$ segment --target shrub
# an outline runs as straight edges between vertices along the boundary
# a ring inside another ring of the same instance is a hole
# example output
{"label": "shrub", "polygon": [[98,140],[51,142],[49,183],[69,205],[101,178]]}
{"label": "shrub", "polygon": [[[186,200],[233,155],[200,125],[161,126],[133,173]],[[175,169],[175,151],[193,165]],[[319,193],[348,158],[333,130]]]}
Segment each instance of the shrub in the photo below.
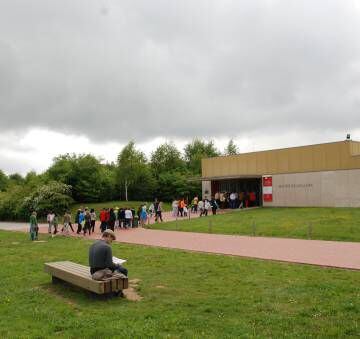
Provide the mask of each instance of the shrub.
{"label": "shrub", "polygon": [[69,209],[70,204],[73,203],[73,199],[71,197],[71,187],[72,186],[57,182],[51,182],[41,186],[28,196],[24,198],[20,207],[20,214],[27,217],[30,215],[31,211],[36,211],[40,217],[46,215],[50,210],[60,215]]}
{"label": "shrub", "polygon": [[73,200],[71,197],[71,186],[55,182],[51,182],[47,184],[42,184],[37,187],[22,185],[15,185],[5,192],[0,192],[0,220],[28,220],[29,217],[32,211],[37,211],[40,217],[45,216],[49,210],[51,210],[59,214],[61,214],[68,209]]}

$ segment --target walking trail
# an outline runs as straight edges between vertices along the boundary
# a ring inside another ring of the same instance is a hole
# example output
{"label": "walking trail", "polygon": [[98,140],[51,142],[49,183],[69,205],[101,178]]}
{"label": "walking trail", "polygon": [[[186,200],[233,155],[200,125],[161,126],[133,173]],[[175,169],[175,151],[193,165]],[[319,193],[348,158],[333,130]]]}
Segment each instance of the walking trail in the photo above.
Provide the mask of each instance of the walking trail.
{"label": "walking trail", "polygon": [[[135,244],[185,250],[220,254],[271,260],[314,265],[360,270],[360,243],[348,242],[294,239],[261,237],[256,237],[210,234],[172,231],[154,230],[139,228],[125,230],[121,229],[115,231],[117,235],[117,242]],[[28,231],[28,225],[19,223],[8,223],[0,222],[0,229],[23,231]],[[87,234],[86,238],[96,239],[100,238],[99,225],[97,225],[95,233],[90,236]],[[47,225],[40,225],[40,233],[47,233]],[[71,236],[78,236],[78,235],[71,233]]]}

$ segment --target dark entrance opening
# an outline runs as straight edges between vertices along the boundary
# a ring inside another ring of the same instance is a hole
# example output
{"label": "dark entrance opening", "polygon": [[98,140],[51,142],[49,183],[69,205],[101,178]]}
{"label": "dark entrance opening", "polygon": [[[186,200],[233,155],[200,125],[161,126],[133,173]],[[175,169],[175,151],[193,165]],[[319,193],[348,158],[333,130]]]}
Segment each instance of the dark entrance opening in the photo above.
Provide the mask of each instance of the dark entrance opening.
{"label": "dark entrance opening", "polygon": [[225,206],[223,202],[222,205],[224,209],[230,207],[230,197],[231,193],[235,193],[236,197],[237,197],[236,201],[235,208],[241,207],[247,207],[262,206],[262,177],[252,177],[250,178],[242,178],[232,179],[216,180],[211,182],[211,189],[212,195],[220,200],[220,196],[225,196],[226,200]]}

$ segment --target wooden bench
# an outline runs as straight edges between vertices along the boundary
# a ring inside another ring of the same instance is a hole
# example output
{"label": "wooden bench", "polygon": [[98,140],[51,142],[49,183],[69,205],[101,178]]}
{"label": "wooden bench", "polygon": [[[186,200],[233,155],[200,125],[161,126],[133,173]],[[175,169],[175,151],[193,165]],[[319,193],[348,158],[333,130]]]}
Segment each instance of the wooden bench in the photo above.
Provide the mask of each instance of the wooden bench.
{"label": "wooden bench", "polygon": [[93,280],[91,276],[89,267],[68,261],[63,261],[59,262],[45,263],[44,271],[52,275],[52,279],[53,283],[61,280],[95,293],[98,294],[109,294],[114,292],[116,293],[128,288],[128,278],[120,278],[112,279],[108,281],[101,281]]}

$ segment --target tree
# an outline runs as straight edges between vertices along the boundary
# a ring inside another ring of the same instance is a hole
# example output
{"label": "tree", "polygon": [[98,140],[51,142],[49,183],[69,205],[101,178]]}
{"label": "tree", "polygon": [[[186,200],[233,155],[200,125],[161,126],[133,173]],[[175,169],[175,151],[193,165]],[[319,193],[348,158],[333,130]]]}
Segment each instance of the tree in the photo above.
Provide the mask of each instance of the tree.
{"label": "tree", "polygon": [[105,181],[110,177],[104,174],[103,166],[97,158],[90,154],[74,155],[66,154],[55,158],[52,166],[48,169],[47,174],[50,180],[58,181],[71,186],[72,188],[72,195],[75,201],[86,202],[100,201],[103,194],[104,187],[108,187],[110,184]]}
{"label": "tree", "polygon": [[0,220],[24,220],[28,217],[25,215],[20,207],[22,201],[26,195],[30,193],[27,189],[27,187],[22,185],[17,185],[13,184],[8,187],[6,192],[0,192]]}
{"label": "tree", "polygon": [[122,150],[118,156],[117,163],[117,179],[121,192],[123,188],[125,200],[128,202],[129,196],[133,199],[137,198],[144,199],[154,192],[153,191],[156,187],[156,182],[152,175],[146,160],[144,153],[136,149],[134,141],[130,141]]}
{"label": "tree", "polygon": [[101,188],[99,194],[99,199],[102,201],[109,201],[118,198],[118,196],[116,188],[116,166],[113,164],[106,164],[101,166],[100,177],[100,184]]}
{"label": "tree", "polygon": [[214,157],[220,155],[219,151],[216,148],[213,141],[206,142],[199,139],[194,139],[191,143],[187,144],[184,149],[185,155],[185,160],[187,164],[189,170],[194,174],[201,174],[201,159],[206,158]]}
{"label": "tree", "polygon": [[32,194],[32,193],[36,188],[36,184],[33,182],[26,182],[21,176],[21,181],[16,184],[17,180],[9,180],[9,184],[5,192],[0,192],[0,220],[25,220],[29,217],[29,213],[23,206],[23,202],[24,198]]}
{"label": "tree", "polygon": [[1,170],[0,171],[0,191],[2,191],[6,190],[7,187],[9,182],[9,179],[5,173]]}
{"label": "tree", "polygon": [[239,154],[239,151],[237,146],[234,142],[233,139],[230,139],[227,146],[224,151],[224,154],[227,155],[235,155]]}
{"label": "tree", "polygon": [[37,211],[40,216],[44,216],[51,210],[61,215],[67,210],[68,210],[70,205],[73,201],[71,197],[71,186],[62,183],[56,182],[51,182],[48,184],[40,186],[32,193],[28,196],[24,198],[21,205],[21,209],[24,215],[28,214],[29,216],[32,211]]}
{"label": "tree", "polygon": [[144,201],[153,199],[157,188],[157,182],[153,175],[149,165],[146,165],[138,171],[136,178],[128,188],[128,196],[133,200],[139,200]]}
{"label": "tree", "polygon": [[173,143],[164,143],[157,148],[151,155],[151,160],[150,164],[154,174],[157,178],[162,173],[171,171],[176,170],[181,171],[185,169],[185,164],[182,158],[180,152]]}
{"label": "tree", "polygon": [[19,173],[16,173],[9,175],[9,183],[14,184],[19,184],[23,183],[24,179]]}
{"label": "tree", "polygon": [[50,179],[56,180],[62,182],[66,184],[74,184],[75,166],[76,161],[77,163],[77,156],[74,154],[70,155],[69,153],[57,156],[53,159],[53,163],[47,171],[47,175],[48,175]]}
{"label": "tree", "polygon": [[189,197],[190,200],[193,196],[201,194],[201,183],[198,181],[188,181],[189,173],[182,173],[175,171],[170,172],[164,172],[159,175],[158,183],[158,187],[157,197],[162,200],[166,201],[170,201],[175,198],[184,197]]}
{"label": "tree", "polygon": [[39,175],[37,175],[35,171],[31,171],[27,173],[24,179],[24,184],[30,187],[31,188],[35,188],[46,183],[48,181],[46,176],[41,174]]}

